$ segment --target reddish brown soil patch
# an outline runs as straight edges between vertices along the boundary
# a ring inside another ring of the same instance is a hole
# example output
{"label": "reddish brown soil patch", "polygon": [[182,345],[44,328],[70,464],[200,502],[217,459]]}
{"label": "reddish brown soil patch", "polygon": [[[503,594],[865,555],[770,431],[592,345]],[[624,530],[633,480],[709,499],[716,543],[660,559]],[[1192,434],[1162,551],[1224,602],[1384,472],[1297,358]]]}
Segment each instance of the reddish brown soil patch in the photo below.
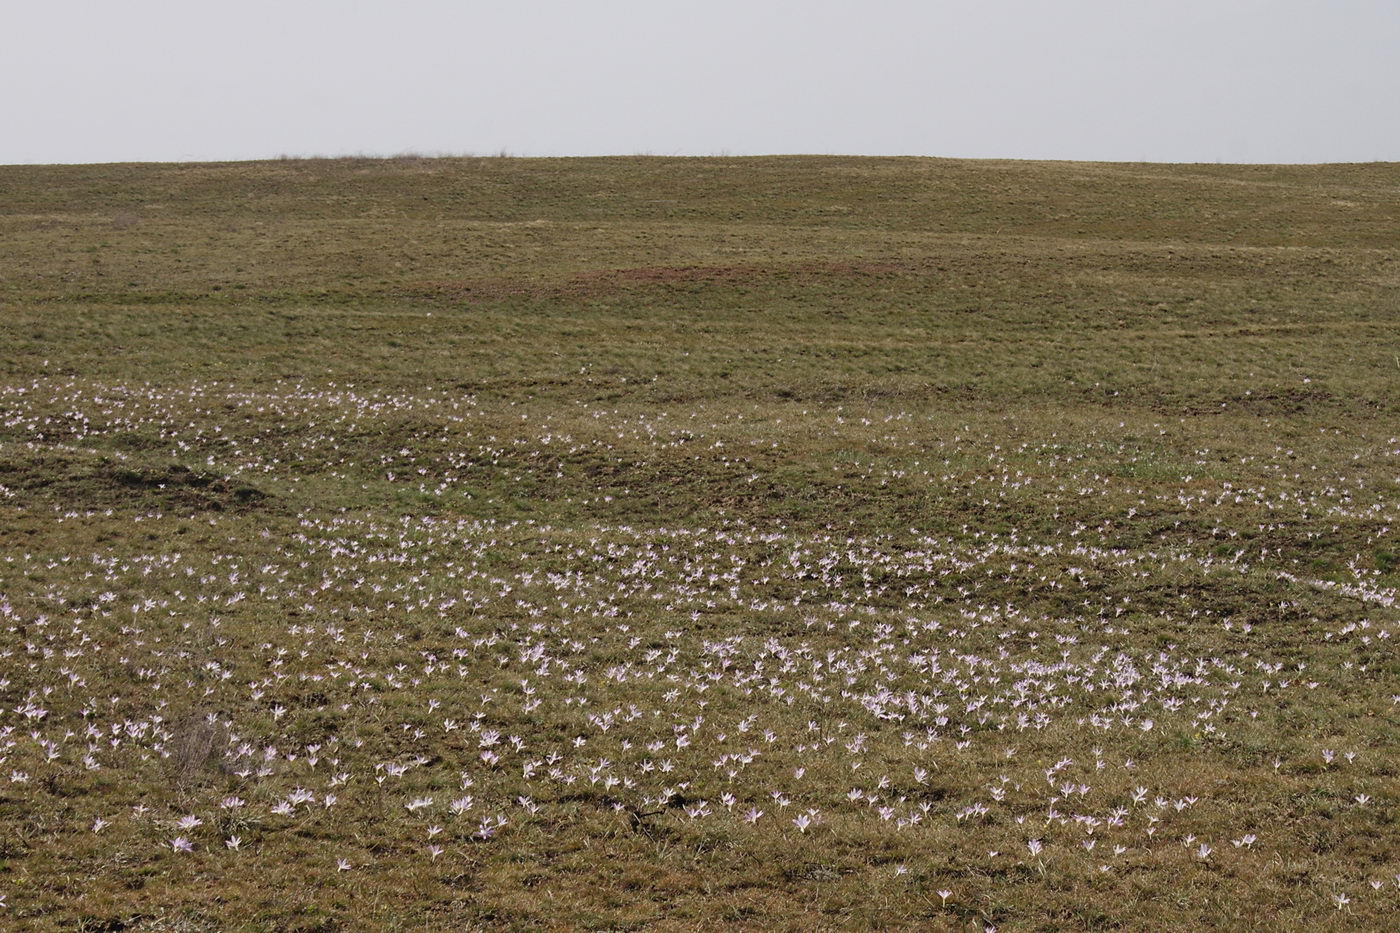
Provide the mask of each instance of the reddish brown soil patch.
{"label": "reddish brown soil patch", "polygon": [[470,303],[496,301],[514,298],[547,299],[575,299],[596,298],[655,290],[735,287],[785,281],[805,285],[840,279],[884,277],[914,271],[914,264],[893,262],[827,261],[810,261],[787,266],[717,265],[660,266],[594,270],[572,276],[562,281],[524,281],[517,279],[487,278],[442,282],[425,282],[412,284],[405,290],[413,297],[445,298]]}

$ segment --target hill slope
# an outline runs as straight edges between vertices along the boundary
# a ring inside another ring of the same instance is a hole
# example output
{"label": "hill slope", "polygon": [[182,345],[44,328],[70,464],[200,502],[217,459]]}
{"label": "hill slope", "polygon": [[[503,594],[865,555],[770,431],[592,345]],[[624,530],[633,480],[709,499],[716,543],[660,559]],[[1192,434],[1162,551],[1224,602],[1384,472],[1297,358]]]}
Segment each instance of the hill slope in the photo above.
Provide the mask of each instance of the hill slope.
{"label": "hill slope", "polygon": [[1286,924],[1381,930],[1400,898],[1395,702],[1400,458],[1400,166],[1191,166],[788,157],[752,159],[414,159],[0,168],[0,653],[0,893],[15,924],[34,929],[757,928],[1235,929]]}

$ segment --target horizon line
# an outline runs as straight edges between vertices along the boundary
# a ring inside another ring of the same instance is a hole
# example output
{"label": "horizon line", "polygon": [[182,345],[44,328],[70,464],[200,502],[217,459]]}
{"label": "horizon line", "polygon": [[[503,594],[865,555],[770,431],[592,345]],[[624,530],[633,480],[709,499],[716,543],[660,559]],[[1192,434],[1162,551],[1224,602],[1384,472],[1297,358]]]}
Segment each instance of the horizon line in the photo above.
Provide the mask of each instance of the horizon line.
{"label": "horizon line", "polygon": [[1144,159],[1096,159],[987,156],[948,156],[902,153],[872,154],[796,152],[732,153],[721,151],[704,154],[674,153],[659,154],[649,151],[559,155],[518,154],[505,149],[492,152],[421,152],[410,150],[389,153],[295,154],[288,153],[248,158],[153,159],[0,163],[0,168],[171,165],[225,165],[312,161],[381,161],[493,159],[527,161],[651,159],[656,160],[698,160],[821,159],[922,160],[935,161],[1055,163],[1118,165],[1280,167],[1367,166],[1400,164],[1400,159],[1276,162],[1234,162],[1222,160],[1179,161]]}

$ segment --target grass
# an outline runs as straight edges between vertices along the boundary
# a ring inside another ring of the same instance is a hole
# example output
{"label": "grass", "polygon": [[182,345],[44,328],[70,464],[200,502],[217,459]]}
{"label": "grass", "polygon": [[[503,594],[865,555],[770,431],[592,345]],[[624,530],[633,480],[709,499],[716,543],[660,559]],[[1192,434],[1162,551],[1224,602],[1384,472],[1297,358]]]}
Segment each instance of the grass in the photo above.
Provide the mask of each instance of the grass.
{"label": "grass", "polygon": [[751,159],[394,159],[0,167],[0,919],[33,930],[798,929],[1386,929],[1400,902],[1396,514],[1400,418],[1400,167],[1191,166],[787,157]]}

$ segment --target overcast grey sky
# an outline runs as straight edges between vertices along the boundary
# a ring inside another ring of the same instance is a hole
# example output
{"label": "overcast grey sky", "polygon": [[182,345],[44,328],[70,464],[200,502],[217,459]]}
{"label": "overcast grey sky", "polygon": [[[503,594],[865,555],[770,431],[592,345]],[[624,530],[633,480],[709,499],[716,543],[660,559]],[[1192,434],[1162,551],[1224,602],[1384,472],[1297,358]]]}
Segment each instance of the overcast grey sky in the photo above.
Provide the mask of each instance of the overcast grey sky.
{"label": "overcast grey sky", "polygon": [[510,152],[517,155],[829,153],[1155,161],[1291,162],[1400,160],[1400,0],[752,0],[404,0],[372,3],[353,0],[92,0],[0,1],[4,26],[0,47],[0,163],[249,159],[291,154]]}

